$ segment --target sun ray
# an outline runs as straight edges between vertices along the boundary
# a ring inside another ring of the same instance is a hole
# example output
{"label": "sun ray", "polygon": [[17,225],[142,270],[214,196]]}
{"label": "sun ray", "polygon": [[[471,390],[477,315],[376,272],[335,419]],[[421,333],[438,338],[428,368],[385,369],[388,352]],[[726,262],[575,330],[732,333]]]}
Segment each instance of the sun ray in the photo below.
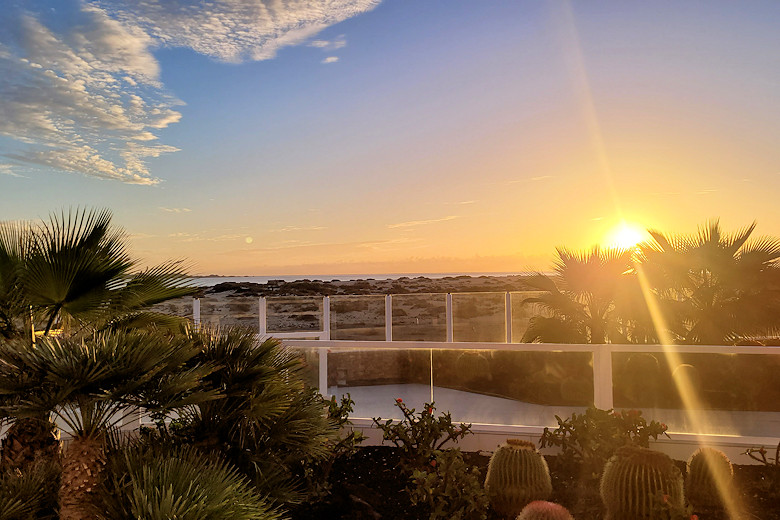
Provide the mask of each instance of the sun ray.
{"label": "sun ray", "polygon": [[[640,262],[635,262],[635,266],[642,293],[646,302],[651,319],[669,366],[677,366],[683,363],[680,354],[673,349],[674,340],[669,333],[659,305],[651,290],[651,286]],[[673,379],[683,403],[684,411],[693,427],[694,432],[699,438],[699,445],[704,446],[706,437],[700,433],[703,428],[699,427],[705,422],[702,412],[704,408],[693,385],[691,380],[686,372],[681,372],[680,377]],[[740,518],[739,512],[742,508],[738,505],[736,499],[729,489],[729,483],[724,480],[721,474],[711,467],[713,462],[705,458],[711,474],[715,476],[715,484],[729,518]]]}

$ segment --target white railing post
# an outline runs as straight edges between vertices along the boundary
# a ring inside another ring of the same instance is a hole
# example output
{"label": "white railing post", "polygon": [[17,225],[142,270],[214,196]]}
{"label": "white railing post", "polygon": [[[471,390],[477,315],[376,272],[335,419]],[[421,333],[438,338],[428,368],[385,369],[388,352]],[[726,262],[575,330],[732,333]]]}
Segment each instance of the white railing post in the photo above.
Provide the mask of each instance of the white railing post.
{"label": "white railing post", "polygon": [[612,348],[608,345],[594,345],[593,356],[594,390],[594,406],[601,409],[607,410],[614,408],[613,399],[612,360]]}
{"label": "white railing post", "polygon": [[193,321],[195,330],[199,330],[201,325],[201,313],[200,298],[193,298]]}
{"label": "white railing post", "polygon": [[385,341],[392,341],[392,295],[389,294],[385,296]]}
{"label": "white railing post", "polygon": [[513,343],[512,330],[512,310],[511,293],[506,291],[505,298],[505,325],[506,329],[505,340],[506,343]]}
{"label": "white railing post", "polygon": [[267,302],[265,297],[259,297],[258,302],[258,336],[263,340],[267,334]]}
{"label": "white railing post", "polygon": [[330,306],[330,300],[329,296],[323,296],[323,316],[322,320],[323,332],[321,339],[326,340],[331,340],[331,329]]}
{"label": "white railing post", "polygon": [[453,314],[452,294],[447,292],[446,297],[446,342],[454,342]]}
{"label": "white railing post", "polygon": [[[318,355],[319,364],[318,377],[319,392],[325,398],[328,394],[328,349],[324,348],[318,348]],[[323,296],[323,319],[322,317],[323,332],[321,339],[326,340],[330,340],[331,331],[330,316],[330,300],[329,296]]]}

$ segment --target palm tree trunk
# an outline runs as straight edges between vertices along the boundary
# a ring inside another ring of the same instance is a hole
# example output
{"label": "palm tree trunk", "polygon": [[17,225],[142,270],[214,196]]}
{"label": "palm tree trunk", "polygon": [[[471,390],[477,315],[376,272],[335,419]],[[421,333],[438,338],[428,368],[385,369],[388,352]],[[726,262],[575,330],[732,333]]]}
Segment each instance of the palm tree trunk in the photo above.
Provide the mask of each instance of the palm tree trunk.
{"label": "palm tree trunk", "polygon": [[106,462],[103,443],[102,439],[91,436],[74,437],[65,451],[63,462],[63,469],[59,493],[60,513],[60,520],[94,520],[96,516],[96,501],[98,497],[98,487],[102,480]]}
{"label": "palm tree trunk", "polygon": [[39,461],[46,460],[59,463],[61,455],[61,445],[57,428],[47,417],[43,417],[25,418],[16,419],[7,432],[0,449],[0,467],[4,470],[19,470],[24,471]]}

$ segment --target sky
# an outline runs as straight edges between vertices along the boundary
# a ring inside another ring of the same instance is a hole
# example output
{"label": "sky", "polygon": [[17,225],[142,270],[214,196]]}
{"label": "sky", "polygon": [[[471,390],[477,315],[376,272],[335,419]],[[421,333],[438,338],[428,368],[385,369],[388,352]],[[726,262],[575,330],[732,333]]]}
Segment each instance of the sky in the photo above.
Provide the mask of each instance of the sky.
{"label": "sky", "polygon": [[194,274],[265,275],[450,272],[515,272],[549,268],[556,247],[584,250],[608,242],[620,224],[689,234],[714,217],[729,231],[758,221],[757,235],[780,235],[780,1],[618,1],[302,0],[187,1],[179,0],[5,0],[0,16],[0,220],[36,220],[72,207],[108,208],[128,234],[133,255],[150,265],[173,259],[185,259]]}

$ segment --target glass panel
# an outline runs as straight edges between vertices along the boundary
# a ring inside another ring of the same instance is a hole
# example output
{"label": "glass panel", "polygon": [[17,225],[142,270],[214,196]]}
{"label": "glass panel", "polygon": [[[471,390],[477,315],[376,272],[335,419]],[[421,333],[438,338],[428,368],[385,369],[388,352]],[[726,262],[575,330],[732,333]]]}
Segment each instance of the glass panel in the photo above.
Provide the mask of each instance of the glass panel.
{"label": "glass panel", "polygon": [[505,293],[459,293],[453,295],[453,333],[454,341],[489,342],[505,342]]}
{"label": "glass panel", "polygon": [[201,322],[202,326],[219,327],[223,325],[223,320],[227,317],[226,309],[227,309],[225,292],[220,295],[209,295],[200,299],[200,306]]}
{"label": "glass panel", "polygon": [[337,397],[349,393],[355,402],[353,417],[360,418],[370,418],[377,417],[398,419],[403,416],[394,403],[397,398],[401,398],[407,405],[418,409],[426,402],[430,401],[430,354],[428,350],[397,349],[340,349],[332,349],[328,356],[328,393]]}
{"label": "glass panel", "polygon": [[267,329],[270,333],[277,332],[322,331],[322,311],[323,299],[319,297],[275,297],[267,299],[266,311],[267,315]]}
{"label": "glass panel", "polygon": [[528,298],[537,297],[544,293],[540,291],[524,291],[520,292],[511,292],[512,316],[512,343],[518,343],[522,341],[523,336],[528,328],[531,317],[542,314],[542,309],[533,304],[523,304],[523,301]]}
{"label": "glass panel", "polygon": [[[167,301],[156,305],[152,307],[152,311],[178,316],[185,317],[191,319],[193,318],[193,297],[187,296],[188,297],[179,298]],[[36,323],[36,330],[38,330],[38,326]]]}
{"label": "glass panel", "polygon": [[319,390],[319,367],[320,363],[319,358],[319,348],[307,348],[301,347],[299,348],[291,348],[291,350],[301,357],[303,362],[303,369],[302,373],[305,384],[315,389]]}
{"label": "glass panel", "polygon": [[[780,386],[777,382],[777,375],[780,371],[780,355],[734,354],[691,354],[637,353],[613,353],[614,404],[616,408],[635,408],[644,410],[645,415],[666,423],[671,431],[730,435],[775,436],[780,415]],[[686,379],[690,384],[690,393],[683,400],[682,384]],[[685,410],[686,402],[697,408],[692,412]]]}
{"label": "glass panel", "polygon": [[446,294],[439,293],[437,294],[415,294],[393,295],[392,299],[393,305],[393,341],[446,341]]}
{"label": "glass panel", "polygon": [[569,352],[530,352],[499,350],[434,350],[433,370],[434,394],[438,410],[451,410],[453,421],[478,423],[545,426],[555,424],[555,415],[567,416],[576,411],[580,412],[593,402],[593,381],[592,358],[591,353]]}
{"label": "glass panel", "polygon": [[385,297],[380,295],[362,296],[334,296],[330,297],[331,317],[331,340],[385,340]]}

